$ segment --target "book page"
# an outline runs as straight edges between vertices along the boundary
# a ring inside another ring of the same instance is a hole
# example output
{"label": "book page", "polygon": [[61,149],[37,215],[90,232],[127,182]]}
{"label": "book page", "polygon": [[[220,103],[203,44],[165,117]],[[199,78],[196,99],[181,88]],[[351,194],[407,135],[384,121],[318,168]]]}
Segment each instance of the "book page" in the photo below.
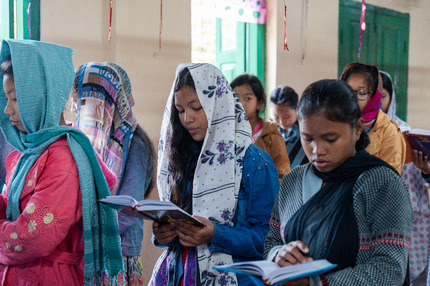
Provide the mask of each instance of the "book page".
{"label": "book page", "polygon": [[273,285],[304,277],[316,276],[336,267],[337,265],[331,263],[324,259],[288,266],[282,267],[273,262],[265,260],[242,262],[216,266],[213,267],[214,269],[252,275],[261,277],[262,281],[268,285]]}
{"label": "book page", "polygon": [[138,202],[133,198],[127,195],[117,195],[115,196],[109,196],[105,198],[98,200],[101,202],[106,203],[119,205],[123,206],[127,206],[134,207]]}
{"label": "book page", "polygon": [[413,129],[408,133],[412,134],[421,135],[425,135],[430,136],[430,130],[422,129]]}

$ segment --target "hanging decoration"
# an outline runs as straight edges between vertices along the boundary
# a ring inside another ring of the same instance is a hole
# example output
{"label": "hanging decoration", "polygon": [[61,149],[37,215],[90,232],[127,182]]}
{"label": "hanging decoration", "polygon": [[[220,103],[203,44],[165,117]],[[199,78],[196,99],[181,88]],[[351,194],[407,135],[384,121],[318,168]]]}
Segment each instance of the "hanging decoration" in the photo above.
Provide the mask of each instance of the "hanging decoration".
{"label": "hanging decoration", "polygon": [[361,14],[360,21],[360,28],[359,43],[358,54],[358,58],[360,58],[362,42],[362,35],[365,29],[366,29],[365,16],[365,12],[366,8],[365,4],[365,0],[362,0]]}
{"label": "hanging decoration", "polygon": [[288,5],[284,4],[284,50],[290,51],[289,50],[287,42],[286,28],[287,6]]}
{"label": "hanging decoration", "polygon": [[241,22],[262,24],[266,24],[266,0],[217,0],[216,3],[215,13],[217,18],[229,18],[229,20],[233,20]]}
{"label": "hanging decoration", "polygon": [[113,0],[110,0],[110,13],[109,28],[108,40],[110,44],[111,39],[112,25],[112,16],[113,4]]}
{"label": "hanging decoration", "polygon": [[29,0],[29,6],[28,4],[27,14],[28,26],[30,39],[32,38],[31,27],[30,15],[31,7],[31,0]]}
{"label": "hanging decoration", "polygon": [[308,11],[309,5],[308,0],[303,0],[302,13],[302,21],[300,39],[300,44],[302,53],[301,60],[301,64],[303,64],[306,55],[307,43],[307,35],[308,15]]}
{"label": "hanging decoration", "polygon": [[159,33],[159,50],[161,50],[161,42],[162,26],[162,9],[163,5],[162,4],[162,0],[160,0],[160,18]]}

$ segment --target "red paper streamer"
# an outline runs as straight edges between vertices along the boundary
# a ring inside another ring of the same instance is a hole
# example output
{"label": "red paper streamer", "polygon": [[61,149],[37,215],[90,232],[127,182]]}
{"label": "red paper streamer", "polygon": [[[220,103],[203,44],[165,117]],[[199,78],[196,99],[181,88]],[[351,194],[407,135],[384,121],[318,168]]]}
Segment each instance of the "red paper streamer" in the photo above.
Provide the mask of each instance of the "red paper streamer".
{"label": "red paper streamer", "polygon": [[30,18],[31,4],[31,0],[29,0],[29,3],[27,11],[28,26],[30,38],[31,40],[31,29]]}
{"label": "red paper streamer", "polygon": [[361,52],[362,40],[362,36],[363,32],[365,29],[365,12],[366,8],[365,4],[365,0],[362,0],[361,16],[360,19],[360,28],[359,43],[358,54],[358,58],[360,58]]}
{"label": "red paper streamer", "polygon": [[113,4],[113,0],[110,0],[110,14],[109,29],[108,39],[109,43],[111,39],[112,23],[112,16]]}
{"label": "red paper streamer", "polygon": [[160,19],[159,34],[159,50],[161,50],[161,42],[162,26],[162,0],[160,0]]}
{"label": "red paper streamer", "polygon": [[284,50],[285,50],[289,51],[288,44],[287,44],[286,27],[286,22],[287,10],[287,6],[285,3],[284,8]]}

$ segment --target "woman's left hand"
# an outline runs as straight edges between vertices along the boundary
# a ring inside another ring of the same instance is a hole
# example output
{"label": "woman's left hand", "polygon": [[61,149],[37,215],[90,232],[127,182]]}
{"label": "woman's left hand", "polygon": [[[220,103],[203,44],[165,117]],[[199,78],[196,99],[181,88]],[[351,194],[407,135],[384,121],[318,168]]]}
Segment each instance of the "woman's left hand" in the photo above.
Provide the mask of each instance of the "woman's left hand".
{"label": "woman's left hand", "polygon": [[183,246],[188,247],[194,247],[200,245],[209,243],[212,239],[213,235],[214,235],[215,227],[213,223],[207,219],[199,216],[193,216],[201,221],[205,225],[202,227],[200,227],[185,223],[179,222],[175,227],[176,232],[180,242]]}

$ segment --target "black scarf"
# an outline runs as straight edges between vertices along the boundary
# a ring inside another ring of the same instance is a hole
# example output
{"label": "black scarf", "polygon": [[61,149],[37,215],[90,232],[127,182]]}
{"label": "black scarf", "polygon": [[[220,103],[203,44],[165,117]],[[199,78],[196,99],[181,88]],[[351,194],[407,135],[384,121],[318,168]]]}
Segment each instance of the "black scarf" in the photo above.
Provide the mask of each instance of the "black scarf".
{"label": "black scarf", "polygon": [[348,159],[340,166],[336,169],[330,172],[322,173],[312,166],[314,173],[326,183],[323,187],[304,204],[290,219],[287,224],[284,232],[286,241],[291,241],[300,240],[308,246],[310,251],[308,255],[314,259],[326,259],[331,262],[338,265],[337,270],[355,266],[359,245],[358,227],[353,208],[353,188],[358,177],[365,171],[378,166],[386,166],[395,171],[390,165],[378,158],[367,153],[363,150],[356,153],[355,156]]}

